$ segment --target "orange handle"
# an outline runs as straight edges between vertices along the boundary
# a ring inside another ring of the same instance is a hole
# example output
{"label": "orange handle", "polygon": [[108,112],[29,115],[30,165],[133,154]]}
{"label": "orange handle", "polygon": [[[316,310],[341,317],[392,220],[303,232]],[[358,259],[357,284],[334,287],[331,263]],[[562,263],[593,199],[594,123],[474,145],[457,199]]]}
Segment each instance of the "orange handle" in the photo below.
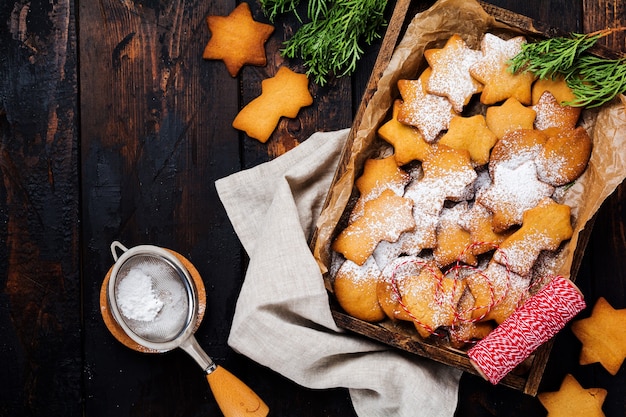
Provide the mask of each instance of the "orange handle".
{"label": "orange handle", "polygon": [[261,398],[239,379],[221,366],[217,366],[215,370],[206,376],[217,403],[225,417],[266,417],[269,411],[269,407],[261,400]]}

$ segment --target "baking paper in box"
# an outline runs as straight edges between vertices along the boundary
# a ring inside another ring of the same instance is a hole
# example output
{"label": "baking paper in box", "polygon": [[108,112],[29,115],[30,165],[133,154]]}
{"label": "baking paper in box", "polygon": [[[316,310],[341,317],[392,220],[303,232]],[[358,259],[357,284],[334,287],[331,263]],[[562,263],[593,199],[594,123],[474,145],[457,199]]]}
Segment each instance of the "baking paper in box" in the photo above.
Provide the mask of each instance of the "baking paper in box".
{"label": "baking paper in box", "polygon": [[[340,164],[327,198],[327,204],[317,223],[317,238],[313,243],[313,253],[323,273],[327,273],[331,260],[330,246],[336,227],[349,204],[355,179],[360,175],[365,159],[382,151],[381,147],[388,146],[381,140],[376,140],[376,131],[387,118],[393,102],[399,95],[396,85],[399,78],[415,79],[426,66],[423,54],[426,49],[442,47],[452,34],[459,34],[469,46],[478,49],[483,35],[487,32],[510,37],[522,34],[520,30],[497,21],[475,1],[457,0],[440,0],[429,9],[416,15],[411,21],[404,36],[397,46],[363,115],[361,123],[353,128],[353,142],[346,144],[344,159]],[[552,265],[551,269],[564,276],[569,277],[580,233],[605,200],[626,177],[626,115],[623,102],[617,100],[598,109],[583,111],[581,121],[593,140],[593,150],[587,170],[562,196],[562,202],[572,207],[574,235],[561,251],[548,255],[544,261]],[[327,287],[332,291],[331,285],[327,282]]]}

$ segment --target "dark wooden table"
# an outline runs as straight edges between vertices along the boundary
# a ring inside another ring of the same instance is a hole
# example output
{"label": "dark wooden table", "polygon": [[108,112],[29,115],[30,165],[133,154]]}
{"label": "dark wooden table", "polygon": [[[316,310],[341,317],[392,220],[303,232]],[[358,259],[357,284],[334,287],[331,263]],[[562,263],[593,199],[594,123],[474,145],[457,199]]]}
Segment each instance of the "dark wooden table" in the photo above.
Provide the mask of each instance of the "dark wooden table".
{"label": "dark wooden table", "polygon": [[[272,416],[354,416],[348,393],[342,388],[321,391],[306,389],[232,351],[226,343],[237,297],[248,262],[220,203],[213,184],[216,179],[276,158],[318,130],[327,131],[350,126],[374,63],[381,42],[369,47],[353,77],[336,79],[324,87],[310,85],[315,101],[294,120],[282,120],[269,142],[261,145],[229,126],[241,106],[260,94],[260,83],[285,62],[276,51],[299,23],[292,17],[280,18],[267,45],[268,64],[264,67],[245,67],[237,79],[229,76],[222,63],[205,61],[200,57],[210,35],[204,19],[208,14],[227,15],[236,5],[235,0],[127,1],[18,0],[0,2],[0,401],[0,416],[200,416],[221,415],[196,364],[182,352],[154,355],[139,354],[121,345],[109,334],[100,315],[98,295],[101,283],[112,262],[109,246],[114,239],[131,246],[147,243],[174,249],[190,259],[202,274],[207,289],[208,310],[196,337],[210,356],[247,382],[268,403]],[[626,226],[625,189],[622,185],[600,209],[577,280],[590,305],[602,295],[617,308],[626,308]],[[626,24],[626,4],[620,0],[550,0],[495,0],[490,2],[567,31],[587,32]],[[608,388],[604,409],[606,416],[626,416],[626,365],[613,377],[598,365],[578,366],[579,343],[567,328],[557,336],[541,390],[556,390],[565,373],[573,373],[584,386]],[[545,411],[537,399],[466,375],[462,378],[457,416],[545,416]],[[626,52],[625,34],[618,33],[601,41],[607,46]],[[257,2],[250,2],[255,19],[267,22]],[[411,7],[421,11],[433,2],[416,0]],[[302,70],[300,62],[287,62],[291,68]]]}

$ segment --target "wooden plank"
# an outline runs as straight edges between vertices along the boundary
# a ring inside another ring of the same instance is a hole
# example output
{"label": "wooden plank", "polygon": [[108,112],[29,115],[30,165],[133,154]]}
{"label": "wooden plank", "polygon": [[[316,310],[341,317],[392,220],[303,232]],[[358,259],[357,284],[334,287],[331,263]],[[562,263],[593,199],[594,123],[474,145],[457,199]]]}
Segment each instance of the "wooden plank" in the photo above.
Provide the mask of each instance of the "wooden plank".
{"label": "wooden plank", "polygon": [[76,174],[78,134],[76,31],[73,2],[68,0],[39,2],[37,7],[29,2],[8,2],[0,6],[0,165],[0,331],[3,340],[0,349],[0,415],[53,415],[80,416],[82,368],[81,360],[78,204],[79,186]]}
{"label": "wooden plank", "polygon": [[[354,112],[353,101],[358,102],[360,96],[355,98],[351,77],[330,77],[326,85],[320,86],[312,80],[309,81],[309,90],[314,99],[313,104],[301,109],[296,118],[282,118],[270,139],[264,145],[241,133],[243,148],[244,168],[248,168],[270,160],[292,149],[317,131],[331,131],[351,127]],[[300,73],[306,73],[306,68],[300,60],[284,58],[278,52],[283,48],[283,44],[301,24],[293,13],[280,14],[274,23],[275,31],[267,43],[266,50],[276,52],[268,54],[268,64],[264,67],[254,67],[244,68],[242,72],[242,107],[261,94],[261,80],[274,76],[282,65]],[[268,23],[258,4],[250,4],[256,19]],[[305,16],[307,12],[301,7],[298,12]],[[370,74],[362,68],[359,74]]]}
{"label": "wooden plank", "polygon": [[125,348],[109,335],[99,315],[98,295],[103,277],[113,262],[109,249],[112,240],[119,240],[128,247],[146,243],[173,249],[190,259],[199,270],[207,289],[207,310],[204,321],[197,334],[200,343],[218,363],[224,364],[233,353],[226,344],[235,303],[242,279],[240,246],[216,194],[213,181],[240,169],[238,134],[227,121],[234,119],[238,104],[238,83],[226,71],[223,62],[202,60],[202,52],[211,35],[204,19],[209,14],[227,15],[233,2],[203,2],[192,0],[176,2],[122,2],[110,1],[80,3],[81,69],[83,222],[84,238],[85,360],[89,375],[85,382],[86,395],[85,406],[87,415],[130,415],[135,408],[148,415],[150,410],[158,410],[161,415],[190,415],[200,410],[207,415],[216,415],[219,411],[208,390],[200,369],[189,357],[178,351],[163,355],[143,355]]}

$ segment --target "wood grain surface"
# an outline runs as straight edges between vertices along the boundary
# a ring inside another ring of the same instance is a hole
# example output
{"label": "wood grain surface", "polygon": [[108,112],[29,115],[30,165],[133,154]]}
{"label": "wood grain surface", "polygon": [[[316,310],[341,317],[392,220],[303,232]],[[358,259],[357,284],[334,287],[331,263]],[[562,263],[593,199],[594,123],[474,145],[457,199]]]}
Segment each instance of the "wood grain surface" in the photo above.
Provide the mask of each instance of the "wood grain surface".
{"label": "wood grain surface", "polygon": [[[355,416],[346,389],[312,390],[300,386],[230,350],[227,340],[235,304],[248,261],[219,201],[213,183],[224,176],[275,158],[306,140],[311,133],[350,127],[376,62],[381,40],[367,48],[354,76],[331,80],[325,87],[310,84],[314,102],[294,119],[282,120],[269,142],[262,145],[229,126],[239,109],[260,93],[260,81],[274,74],[283,63],[302,71],[301,62],[285,62],[277,51],[300,24],[294,16],[281,16],[267,45],[268,64],[264,67],[244,67],[237,78],[230,77],[220,61],[202,61],[202,52],[210,36],[204,17],[228,14],[239,2],[223,0],[133,1],[11,0],[0,2],[0,288],[0,416],[196,416],[221,415],[198,367],[181,351],[158,355],[137,353],[114,340],[100,316],[99,289],[112,261],[109,245],[115,239],[131,246],[146,243],[174,249],[193,262],[203,278],[207,294],[207,311],[196,337],[209,355],[251,386],[269,404],[271,416]],[[624,189],[622,184],[600,209],[576,280],[590,304],[602,295],[617,308],[626,308],[626,251]],[[546,29],[585,32],[626,25],[626,7],[622,1],[495,0],[487,2],[544,22]],[[626,365],[613,377],[597,365],[577,366],[580,344],[567,329],[558,335],[542,383],[542,390],[555,390],[566,373],[573,373],[585,386],[604,387],[609,391],[603,408],[607,417],[626,416]],[[543,416],[547,414],[536,398],[464,374],[458,398],[457,416]],[[624,31],[602,39],[603,45],[626,53]],[[267,22],[257,2],[249,1],[255,19]],[[417,0],[410,3],[411,12],[423,10],[433,2]],[[386,15],[390,18],[395,2],[389,2]]]}

